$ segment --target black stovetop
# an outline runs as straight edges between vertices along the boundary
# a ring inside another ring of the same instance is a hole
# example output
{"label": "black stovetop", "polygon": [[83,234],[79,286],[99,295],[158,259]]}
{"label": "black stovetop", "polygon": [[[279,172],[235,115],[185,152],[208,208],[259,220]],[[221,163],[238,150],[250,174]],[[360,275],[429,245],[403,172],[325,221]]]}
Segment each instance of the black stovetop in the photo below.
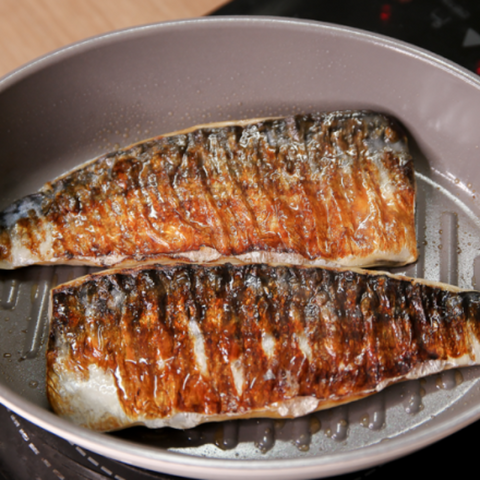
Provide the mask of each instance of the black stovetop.
{"label": "black stovetop", "polygon": [[[148,471],[107,458],[70,443],[34,425],[0,405],[0,480],[169,480],[180,480],[180,477]],[[440,478],[454,475],[461,478],[470,470],[476,467],[476,435],[480,430],[480,422],[476,422],[460,431],[424,449],[402,458],[383,465],[361,471],[335,477],[339,480],[370,480],[382,480],[396,477],[405,478],[412,475],[416,478]]]}
{"label": "black stovetop", "polygon": [[[318,20],[355,27],[391,36],[408,42],[439,54],[480,75],[480,1],[476,0],[315,0],[234,0],[211,14],[216,15],[263,15],[284,16]],[[166,479],[179,478],[132,467],[85,450],[47,432],[23,419],[0,405],[0,480],[42,480],[113,479],[117,480]],[[412,474],[416,477],[458,475],[475,467],[475,436],[480,430],[480,422],[477,422],[445,439],[420,451],[382,466],[338,477],[339,480],[350,480],[367,478],[374,480],[387,478],[397,474],[404,477]]]}
{"label": "black stovetop", "polygon": [[273,15],[318,20],[362,29],[386,35],[411,43],[443,56],[475,72],[480,74],[480,2],[476,0],[322,0],[233,0],[215,12],[214,15]]}

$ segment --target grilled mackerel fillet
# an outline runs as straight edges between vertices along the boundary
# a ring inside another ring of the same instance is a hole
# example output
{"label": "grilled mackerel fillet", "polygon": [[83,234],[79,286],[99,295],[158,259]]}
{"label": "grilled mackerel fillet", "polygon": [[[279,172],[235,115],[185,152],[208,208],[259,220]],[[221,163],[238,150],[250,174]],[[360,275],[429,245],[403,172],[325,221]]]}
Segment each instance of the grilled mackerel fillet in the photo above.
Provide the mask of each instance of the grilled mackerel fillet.
{"label": "grilled mackerel fillet", "polygon": [[47,355],[47,393],[54,411],[76,423],[95,430],[108,431],[138,424],[154,427],[190,428],[202,422],[255,417],[293,417],[359,399],[401,380],[415,378],[459,366],[480,363],[480,293],[379,272],[260,265],[238,266],[184,265],[175,266],[153,266],[111,270],[81,278],[55,288],[52,293],[50,334]]}
{"label": "grilled mackerel fillet", "polygon": [[206,125],[149,140],[101,157],[45,185],[41,191],[16,202],[0,214],[0,268],[8,269],[33,264],[83,264],[104,266],[167,262],[174,260],[204,263],[220,259],[242,263],[260,262],[288,264],[362,266],[405,264],[417,258],[414,219],[415,193],[414,167],[404,135],[392,120],[382,115],[364,111],[347,111],[281,118]]}

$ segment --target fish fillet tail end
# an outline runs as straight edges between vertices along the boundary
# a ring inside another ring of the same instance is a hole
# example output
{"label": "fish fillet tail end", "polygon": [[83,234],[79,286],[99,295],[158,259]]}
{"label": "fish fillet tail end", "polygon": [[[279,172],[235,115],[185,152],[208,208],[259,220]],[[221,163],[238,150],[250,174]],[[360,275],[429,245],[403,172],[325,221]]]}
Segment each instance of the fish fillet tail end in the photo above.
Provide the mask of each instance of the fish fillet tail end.
{"label": "fish fillet tail end", "polygon": [[11,256],[11,239],[8,231],[4,224],[3,225],[2,220],[0,217],[0,269],[12,269]]}
{"label": "fish fillet tail end", "polygon": [[[27,196],[16,201],[0,213],[0,269],[12,269],[34,263],[32,259],[38,263],[38,258],[35,258],[35,253],[32,254],[32,243],[38,243],[39,236],[32,228],[30,224],[32,221],[37,223],[45,217],[42,205],[45,201],[45,194],[41,192]],[[24,234],[18,235],[16,232],[20,226]],[[23,253],[18,259],[19,251]],[[44,234],[40,231],[40,236]]]}

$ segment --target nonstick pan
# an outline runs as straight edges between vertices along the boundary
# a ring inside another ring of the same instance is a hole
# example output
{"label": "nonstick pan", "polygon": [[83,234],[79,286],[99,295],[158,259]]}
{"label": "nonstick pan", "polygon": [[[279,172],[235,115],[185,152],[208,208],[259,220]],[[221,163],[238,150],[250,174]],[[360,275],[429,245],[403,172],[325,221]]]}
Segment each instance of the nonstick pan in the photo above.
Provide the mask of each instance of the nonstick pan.
{"label": "nonstick pan", "polygon": [[[417,232],[420,255],[418,263],[395,271],[470,288],[480,284],[480,200],[476,190],[480,188],[480,80],[471,73],[441,58],[401,42],[357,30],[317,22],[257,17],[218,17],[153,25],[117,32],[81,42],[37,60],[0,80],[0,208],[41,187],[45,182],[102,153],[148,137],[207,122],[341,109],[371,109],[395,116],[408,133],[417,172]],[[51,286],[92,271],[84,267],[31,267],[0,274],[0,403],[46,429],[94,452],[152,470],[200,479],[245,478],[309,479],[338,474],[386,462],[429,444],[480,418],[480,368],[467,368],[393,386],[371,398],[300,419],[281,422],[261,419],[205,425],[188,431],[132,429],[112,434],[99,434],[78,427],[52,414],[45,397],[45,347],[48,295]]]}

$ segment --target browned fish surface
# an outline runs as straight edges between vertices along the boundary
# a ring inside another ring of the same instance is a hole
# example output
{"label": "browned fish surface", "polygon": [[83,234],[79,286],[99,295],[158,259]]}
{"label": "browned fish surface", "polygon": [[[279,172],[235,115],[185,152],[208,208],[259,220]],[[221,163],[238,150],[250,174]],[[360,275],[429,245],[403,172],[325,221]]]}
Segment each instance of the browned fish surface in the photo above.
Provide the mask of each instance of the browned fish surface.
{"label": "browned fish surface", "polygon": [[47,358],[47,393],[54,410],[80,424],[96,430],[112,430],[135,424],[189,428],[201,422],[250,417],[291,417],[361,398],[402,379],[415,378],[450,368],[480,362],[480,293],[381,273],[300,267],[227,266],[191,266],[147,267],[128,270],[114,270],[82,278],[54,289],[51,308],[51,326]]}
{"label": "browned fish surface", "polygon": [[0,268],[14,268],[25,265],[59,263],[102,265],[127,265],[168,261],[172,256],[195,262],[205,262],[222,258],[232,261],[322,265],[367,266],[385,264],[402,264],[414,261],[417,256],[414,219],[415,187],[413,163],[408,151],[405,137],[392,120],[382,115],[363,111],[348,111],[203,126],[150,140],[99,158],[45,186],[42,191],[17,202],[0,214]]}

